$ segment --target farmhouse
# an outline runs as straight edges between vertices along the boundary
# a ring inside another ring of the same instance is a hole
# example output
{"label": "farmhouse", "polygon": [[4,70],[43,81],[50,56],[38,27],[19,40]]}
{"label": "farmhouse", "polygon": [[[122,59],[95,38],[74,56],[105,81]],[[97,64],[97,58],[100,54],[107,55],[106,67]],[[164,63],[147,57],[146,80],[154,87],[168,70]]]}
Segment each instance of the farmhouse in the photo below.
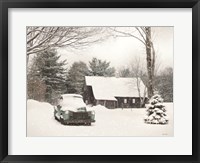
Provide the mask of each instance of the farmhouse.
{"label": "farmhouse", "polygon": [[[84,101],[88,104],[97,105],[99,104],[111,109],[114,108],[136,108],[140,107],[141,100],[140,100],[138,88],[140,89],[140,93],[142,98],[145,90],[145,86],[141,79],[131,78],[126,78],[110,77],[90,76],[86,76],[85,79],[84,97]],[[145,102],[147,102],[147,96],[145,96]]]}

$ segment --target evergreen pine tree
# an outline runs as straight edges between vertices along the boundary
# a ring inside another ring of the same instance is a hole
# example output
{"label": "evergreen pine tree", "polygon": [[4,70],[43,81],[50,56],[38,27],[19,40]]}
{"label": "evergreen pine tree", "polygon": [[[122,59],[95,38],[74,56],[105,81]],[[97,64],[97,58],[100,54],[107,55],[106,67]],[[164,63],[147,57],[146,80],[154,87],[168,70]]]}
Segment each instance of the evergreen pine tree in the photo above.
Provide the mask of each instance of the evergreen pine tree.
{"label": "evergreen pine tree", "polygon": [[85,76],[90,75],[89,70],[87,66],[84,62],[74,62],[70,69],[69,70],[68,75],[67,79],[68,77],[67,83],[68,91],[66,92],[71,93],[75,93],[83,95],[85,79]]}
{"label": "evergreen pine tree", "polygon": [[55,50],[51,49],[52,50],[45,51],[41,53],[39,53],[35,59],[35,64],[36,74],[45,84],[46,85],[45,100],[51,103],[53,103],[56,98],[65,91],[66,87],[65,88],[66,80],[66,70],[64,67],[66,64],[66,60],[62,61],[59,61],[60,57]]}
{"label": "evergreen pine tree", "polygon": [[145,120],[145,123],[154,124],[166,124],[168,123],[168,119],[167,118],[165,106],[163,104],[163,100],[160,95],[155,95],[150,99],[149,104],[147,108],[147,117],[143,120]]}
{"label": "evergreen pine tree", "polygon": [[110,67],[110,62],[99,60],[101,59],[93,58],[91,62],[89,62],[89,66],[91,75],[94,76],[115,76],[115,69],[114,67]]}

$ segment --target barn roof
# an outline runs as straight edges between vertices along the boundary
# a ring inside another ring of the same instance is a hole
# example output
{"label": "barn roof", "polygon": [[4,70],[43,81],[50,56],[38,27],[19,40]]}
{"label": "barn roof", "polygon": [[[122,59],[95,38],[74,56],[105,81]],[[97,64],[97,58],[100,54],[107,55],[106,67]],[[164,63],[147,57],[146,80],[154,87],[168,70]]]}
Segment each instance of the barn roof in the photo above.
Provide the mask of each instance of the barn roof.
{"label": "barn roof", "polygon": [[[95,99],[100,100],[112,100],[116,101],[116,98],[114,97],[139,97],[138,89],[137,84],[137,79],[135,78],[127,78],[109,77],[91,76],[87,76],[85,77],[86,85],[88,86],[92,86],[93,92]],[[143,96],[144,91],[145,87],[141,79],[139,78],[141,96]]]}

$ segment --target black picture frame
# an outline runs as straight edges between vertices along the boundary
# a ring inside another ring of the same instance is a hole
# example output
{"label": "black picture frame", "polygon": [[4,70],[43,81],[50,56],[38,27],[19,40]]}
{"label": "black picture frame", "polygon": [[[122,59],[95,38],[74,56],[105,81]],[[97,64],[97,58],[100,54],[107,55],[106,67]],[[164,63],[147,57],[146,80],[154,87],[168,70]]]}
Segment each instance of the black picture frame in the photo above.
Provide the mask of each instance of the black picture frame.
{"label": "black picture frame", "polygon": [[[196,163],[200,162],[200,127],[199,94],[200,90],[199,85],[200,74],[199,76],[200,62],[199,46],[200,32],[200,4],[199,0],[94,0],[96,1],[88,0],[19,0],[0,0],[0,70],[0,134],[0,161],[5,163],[12,162],[20,163],[23,162],[49,162],[47,161],[56,162],[108,162],[112,161],[117,162],[171,162],[169,163],[175,162]],[[119,155],[115,156],[109,155],[75,155],[77,156],[71,155],[61,156],[55,155],[8,155],[8,100],[9,96],[8,89],[8,41],[8,8],[192,8],[192,106],[192,155]]]}

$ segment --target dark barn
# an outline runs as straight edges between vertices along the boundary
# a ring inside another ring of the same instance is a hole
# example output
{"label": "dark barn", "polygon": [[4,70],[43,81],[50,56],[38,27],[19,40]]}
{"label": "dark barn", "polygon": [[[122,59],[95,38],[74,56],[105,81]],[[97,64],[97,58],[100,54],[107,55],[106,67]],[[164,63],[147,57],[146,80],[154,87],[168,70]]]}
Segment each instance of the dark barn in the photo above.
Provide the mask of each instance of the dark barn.
{"label": "dark barn", "polygon": [[[86,76],[85,79],[84,97],[84,101],[88,104],[97,105],[99,104],[111,109],[116,108],[139,108],[140,106],[140,99],[138,89],[138,84],[141,94],[142,97],[145,87],[143,83],[140,79],[132,78],[124,78],[108,77],[90,76]],[[147,98],[145,95],[145,102],[147,102]]]}

